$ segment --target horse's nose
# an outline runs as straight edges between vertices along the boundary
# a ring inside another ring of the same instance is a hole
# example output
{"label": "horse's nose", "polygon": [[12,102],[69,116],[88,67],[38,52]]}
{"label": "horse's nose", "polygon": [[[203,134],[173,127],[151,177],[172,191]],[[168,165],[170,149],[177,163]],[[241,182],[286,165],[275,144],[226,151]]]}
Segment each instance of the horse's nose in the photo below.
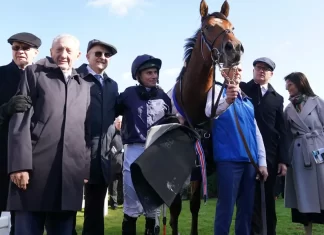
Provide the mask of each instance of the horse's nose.
{"label": "horse's nose", "polygon": [[234,50],[234,46],[232,42],[231,43],[230,41],[226,43],[225,46],[225,51],[229,52],[233,50]]}
{"label": "horse's nose", "polygon": [[243,43],[239,43],[237,46],[238,51],[242,52],[243,54],[244,52],[244,48],[242,44]]}

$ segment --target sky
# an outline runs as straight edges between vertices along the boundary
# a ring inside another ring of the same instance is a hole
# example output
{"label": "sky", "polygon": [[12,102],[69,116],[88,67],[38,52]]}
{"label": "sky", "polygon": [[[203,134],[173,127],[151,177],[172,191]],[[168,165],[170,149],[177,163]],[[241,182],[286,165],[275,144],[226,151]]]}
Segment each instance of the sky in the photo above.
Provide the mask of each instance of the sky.
{"label": "sky", "polygon": [[[160,84],[165,91],[172,88],[183,64],[184,43],[186,38],[191,37],[200,25],[199,0],[58,0],[54,1],[34,0],[25,1],[19,0],[1,2],[1,9],[5,9],[0,13],[0,65],[8,64],[12,59],[11,48],[7,41],[10,36],[19,32],[30,32],[41,38],[43,43],[36,61],[49,55],[52,40],[59,34],[66,33],[76,36],[81,42],[81,58],[76,62],[75,67],[87,62],[85,55],[88,42],[93,39],[98,39],[112,44],[117,47],[118,53],[112,57],[106,73],[118,83],[120,93],[128,86],[137,84],[130,76],[131,65],[136,56],[143,54],[149,54],[162,59],[162,67],[160,75]],[[245,52],[242,58],[243,74],[243,81],[252,80],[253,62],[256,58],[265,56],[271,58],[276,64],[276,68],[270,82],[278,93],[284,97],[286,106],[288,102],[288,94],[285,88],[284,76],[296,71],[303,72],[308,78],[315,93],[324,99],[324,79],[320,69],[323,65],[324,45],[324,16],[322,12],[324,8],[324,1],[318,0],[229,0],[230,7],[229,18],[235,28],[234,34],[243,44]],[[219,0],[206,0],[210,12],[219,11],[223,2]],[[222,81],[218,71],[216,80]]]}

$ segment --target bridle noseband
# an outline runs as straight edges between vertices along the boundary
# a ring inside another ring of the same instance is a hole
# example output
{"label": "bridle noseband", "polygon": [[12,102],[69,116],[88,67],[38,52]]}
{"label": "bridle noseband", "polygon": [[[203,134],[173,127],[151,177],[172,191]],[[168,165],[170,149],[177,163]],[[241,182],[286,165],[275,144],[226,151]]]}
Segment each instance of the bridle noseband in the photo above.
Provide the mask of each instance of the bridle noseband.
{"label": "bridle noseband", "polygon": [[[215,37],[211,43],[210,42],[207,38],[204,31],[207,27],[207,26],[204,27],[203,25],[204,21],[210,16],[207,16],[202,19],[201,30],[200,28],[201,38],[201,53],[204,60],[206,60],[203,51],[203,45],[206,45],[211,54],[211,58],[213,62],[219,66],[221,66],[219,62],[220,59],[223,54],[224,54],[223,49],[223,45],[224,39],[226,35],[231,33],[234,34],[233,31],[233,29],[224,29]],[[220,50],[216,47],[214,47],[214,45],[219,37],[220,37],[223,36]]]}
{"label": "bridle noseband", "polygon": [[[221,72],[223,69],[223,64],[219,62],[222,55],[223,57],[224,53],[223,46],[224,40],[226,35],[231,33],[234,34],[232,29],[224,29],[215,37],[211,43],[210,42],[207,38],[205,33],[204,30],[208,27],[203,25],[203,24],[207,18],[212,15],[208,15],[204,17],[203,16],[200,30],[201,36],[201,54],[204,60],[205,61],[206,61],[203,50],[203,45],[206,45],[207,48],[210,52],[212,61],[213,75],[212,95],[212,99],[213,101],[215,96],[216,74],[216,66],[218,66]],[[214,119],[215,115],[216,109],[219,103],[220,97],[222,93],[225,86],[226,82],[227,79],[225,79],[221,90],[219,94],[216,102],[211,108],[212,112],[211,113],[211,117],[206,121],[197,125],[197,126],[201,126],[208,122],[209,121]],[[196,129],[192,124],[184,108],[184,103],[182,97],[182,78],[185,71],[183,71],[183,73],[179,80],[180,90],[180,99],[182,104],[183,110],[183,112],[188,123],[191,129],[194,130]],[[221,46],[220,50],[214,45],[221,36],[223,36]],[[229,79],[232,80],[234,79]]]}

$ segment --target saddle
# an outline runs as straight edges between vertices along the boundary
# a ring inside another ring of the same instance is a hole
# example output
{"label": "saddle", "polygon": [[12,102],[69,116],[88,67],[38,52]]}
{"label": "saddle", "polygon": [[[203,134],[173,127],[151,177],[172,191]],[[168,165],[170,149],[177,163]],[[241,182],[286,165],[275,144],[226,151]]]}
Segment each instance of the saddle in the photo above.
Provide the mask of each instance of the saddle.
{"label": "saddle", "polygon": [[130,167],[133,184],[138,197],[143,207],[144,211],[149,212],[159,207],[164,203],[170,207],[177,194],[181,192],[183,185],[190,175],[192,171],[196,166],[196,152],[194,144],[198,136],[195,131],[185,126],[178,123],[177,119],[173,116],[167,116],[164,120],[150,129],[148,134],[145,146],[145,151],[132,163]]}

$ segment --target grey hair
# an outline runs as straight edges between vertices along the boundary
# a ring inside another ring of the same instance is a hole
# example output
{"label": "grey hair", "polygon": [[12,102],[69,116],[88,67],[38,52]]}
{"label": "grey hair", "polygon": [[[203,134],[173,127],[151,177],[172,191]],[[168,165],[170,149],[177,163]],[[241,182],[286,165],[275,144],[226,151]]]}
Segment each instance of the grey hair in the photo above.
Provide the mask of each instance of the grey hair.
{"label": "grey hair", "polygon": [[115,121],[119,120],[122,121],[123,116],[119,115],[121,116],[118,116],[115,120]]}
{"label": "grey hair", "polygon": [[53,39],[52,46],[53,47],[55,43],[57,43],[60,39],[64,38],[68,38],[72,39],[75,43],[77,48],[79,49],[80,47],[80,42],[75,36],[68,34],[61,34],[59,35]]}

